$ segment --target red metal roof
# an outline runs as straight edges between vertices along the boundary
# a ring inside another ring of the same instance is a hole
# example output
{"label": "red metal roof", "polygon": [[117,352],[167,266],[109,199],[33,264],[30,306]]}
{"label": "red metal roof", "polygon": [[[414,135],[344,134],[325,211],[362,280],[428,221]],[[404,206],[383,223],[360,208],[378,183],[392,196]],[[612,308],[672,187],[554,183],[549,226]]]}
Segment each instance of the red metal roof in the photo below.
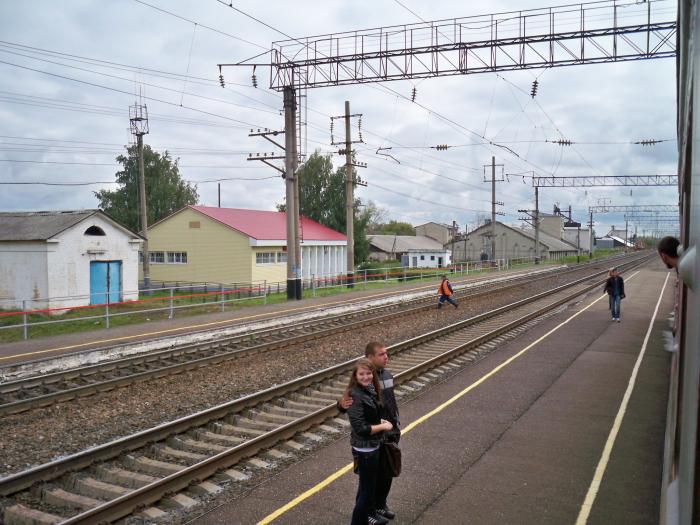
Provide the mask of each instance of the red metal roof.
{"label": "red metal roof", "polygon": [[[286,212],[252,210],[242,209],[211,207],[195,205],[188,207],[205,215],[248,236],[258,240],[286,240]],[[300,235],[302,240],[331,241],[346,241],[347,237],[343,234],[302,216],[301,221],[301,230]]]}

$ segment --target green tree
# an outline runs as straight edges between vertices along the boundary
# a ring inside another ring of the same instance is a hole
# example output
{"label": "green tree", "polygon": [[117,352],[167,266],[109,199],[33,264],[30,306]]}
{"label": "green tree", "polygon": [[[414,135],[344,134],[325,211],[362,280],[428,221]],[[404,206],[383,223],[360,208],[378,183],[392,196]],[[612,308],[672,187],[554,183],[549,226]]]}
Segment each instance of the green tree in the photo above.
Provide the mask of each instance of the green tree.
{"label": "green tree", "polygon": [[[345,166],[340,167],[334,171],[331,156],[322,154],[318,150],[310,155],[304,164],[298,169],[299,187],[300,214],[317,222],[342,233],[346,233],[345,190]],[[373,216],[371,212],[363,209],[364,206],[359,198],[355,198],[354,203],[355,212],[354,225],[354,258],[356,264],[365,260],[369,253],[369,243],[366,237],[366,229]],[[283,204],[276,206],[280,211],[284,211],[287,207]],[[356,180],[360,180],[353,169],[353,175]]]}
{"label": "green tree", "polygon": [[415,231],[414,227],[410,223],[393,220],[390,220],[389,222],[380,226],[378,233],[388,235],[398,235],[415,236]]}
{"label": "green tree", "polygon": [[[198,204],[198,195],[196,185],[183,181],[179,172],[178,159],[173,160],[167,150],[162,155],[152,150],[149,145],[144,145],[144,167],[147,204],[147,219],[149,225],[187,205]],[[122,166],[122,170],[116,173],[116,182],[121,186],[115,190],[102,190],[93,192],[99,201],[98,207],[120,223],[134,231],[140,231],[138,177],[138,164],[137,145],[127,147],[127,155],[119,155],[116,159]]]}

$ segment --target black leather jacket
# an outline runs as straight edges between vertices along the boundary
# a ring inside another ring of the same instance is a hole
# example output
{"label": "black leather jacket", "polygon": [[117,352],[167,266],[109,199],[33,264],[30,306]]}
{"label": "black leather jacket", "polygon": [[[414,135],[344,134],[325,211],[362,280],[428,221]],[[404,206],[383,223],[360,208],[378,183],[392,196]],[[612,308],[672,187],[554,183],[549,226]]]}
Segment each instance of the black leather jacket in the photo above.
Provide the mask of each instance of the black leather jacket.
{"label": "black leather jacket", "polygon": [[[393,375],[385,368],[378,371],[378,377],[381,384],[381,395],[384,408],[383,417],[392,423],[394,428],[390,431],[386,432],[386,441],[399,443],[401,430],[398,407],[394,391],[394,382]],[[338,401],[337,408],[341,413],[345,413],[349,411],[344,409]]]}
{"label": "black leather jacket", "polygon": [[356,384],[351,391],[351,395],[353,399],[353,404],[348,408],[347,412],[351,428],[351,445],[354,447],[363,448],[378,447],[384,440],[384,436],[385,432],[379,432],[371,435],[371,425],[379,425],[383,416],[383,407],[379,405],[378,399],[362,386]]}

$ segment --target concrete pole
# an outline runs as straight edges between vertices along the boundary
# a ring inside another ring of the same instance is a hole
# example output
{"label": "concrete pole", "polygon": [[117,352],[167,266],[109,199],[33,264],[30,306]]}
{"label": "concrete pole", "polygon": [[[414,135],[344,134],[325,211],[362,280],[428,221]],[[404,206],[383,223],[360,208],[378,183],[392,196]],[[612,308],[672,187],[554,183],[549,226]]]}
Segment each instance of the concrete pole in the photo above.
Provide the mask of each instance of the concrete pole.
{"label": "concrete pole", "polygon": [[347,257],[347,282],[348,288],[353,288],[354,252],[354,189],[352,169],[351,131],[350,120],[350,105],[349,101],[345,101],[345,146],[346,166],[345,191],[346,203],[345,201],[346,215]]}
{"label": "concrete pole", "polygon": [[452,240],[451,261],[451,265],[454,266],[455,260],[455,242],[457,234],[457,222],[453,219],[452,226]]}
{"label": "concrete pole", "polygon": [[581,262],[580,261],[580,223],[579,226],[577,228],[577,263]]}
{"label": "concrete pole", "polygon": [[492,261],[496,259],[496,228],[495,224],[496,218],[496,187],[495,164],[495,156],[492,156],[492,179],[491,183],[492,195],[491,223],[491,257]]}
{"label": "concrete pole", "polygon": [[295,195],[295,157],[294,152],[295,148],[296,112],[295,89],[291,86],[286,86],[283,93],[283,101],[285,117],[285,166],[286,212],[287,260],[287,300],[297,299],[297,247],[298,243],[296,235],[297,228]]}
{"label": "concrete pole", "polygon": [[626,218],[625,223],[625,241],[624,252],[627,252],[628,250],[628,221]]}
{"label": "concrete pole", "polygon": [[593,227],[593,213],[594,212],[590,211],[589,226],[589,259],[592,259],[593,255],[594,238]]}
{"label": "concrete pole", "polygon": [[140,213],[141,232],[144,239],[142,246],[143,262],[142,262],[144,282],[144,287],[147,291],[150,287],[150,258],[148,246],[147,219],[147,206],[146,201],[145,178],[143,143],[143,135],[139,133],[137,137],[139,180],[139,191]]}
{"label": "concrete pole", "polygon": [[535,264],[539,264],[540,259],[539,238],[539,187],[535,185],[535,208],[534,215],[535,237]]}

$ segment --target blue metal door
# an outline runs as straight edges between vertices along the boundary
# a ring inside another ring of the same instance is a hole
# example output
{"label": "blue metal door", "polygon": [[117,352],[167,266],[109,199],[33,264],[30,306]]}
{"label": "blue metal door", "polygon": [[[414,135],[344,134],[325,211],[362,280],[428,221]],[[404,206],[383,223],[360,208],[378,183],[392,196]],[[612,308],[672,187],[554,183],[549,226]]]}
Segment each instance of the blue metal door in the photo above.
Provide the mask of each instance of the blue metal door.
{"label": "blue metal door", "polygon": [[107,277],[109,269],[109,263],[100,261],[90,261],[90,304],[102,304],[107,302]]}
{"label": "blue metal door", "polygon": [[111,261],[108,263],[109,267],[107,278],[107,285],[109,296],[109,303],[121,302],[121,261]]}
{"label": "blue metal door", "polygon": [[120,302],[121,298],[121,261],[91,261],[90,266],[90,304],[99,304]]}

